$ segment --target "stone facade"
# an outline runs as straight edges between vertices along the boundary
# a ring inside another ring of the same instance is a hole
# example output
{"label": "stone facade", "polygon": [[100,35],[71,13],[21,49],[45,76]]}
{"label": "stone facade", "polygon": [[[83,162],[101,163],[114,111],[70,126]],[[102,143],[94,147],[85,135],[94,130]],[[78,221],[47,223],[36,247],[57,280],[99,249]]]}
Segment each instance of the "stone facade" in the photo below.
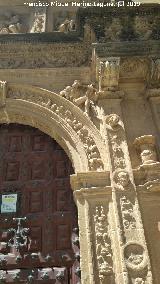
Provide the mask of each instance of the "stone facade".
{"label": "stone facade", "polygon": [[0,0],[0,123],[16,123],[33,126],[53,137],[63,148],[71,160],[74,168],[75,174],[71,176],[71,183],[78,212],[81,259],[81,283],[86,284],[152,284],[160,284],[160,211],[159,207],[160,197],[160,157],[159,153],[160,141],[159,133],[160,127],[160,10],[159,4],[146,4],[118,7],[81,7],[69,5],[68,7],[52,7],[50,0],[47,7],[40,7],[25,5],[20,0],[10,1]]}

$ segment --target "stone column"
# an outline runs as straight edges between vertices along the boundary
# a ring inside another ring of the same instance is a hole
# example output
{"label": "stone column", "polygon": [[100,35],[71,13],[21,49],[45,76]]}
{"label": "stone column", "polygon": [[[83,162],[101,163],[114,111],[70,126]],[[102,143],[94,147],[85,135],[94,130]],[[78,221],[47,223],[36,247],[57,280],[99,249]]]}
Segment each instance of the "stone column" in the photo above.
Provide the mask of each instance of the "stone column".
{"label": "stone column", "polygon": [[115,279],[113,269],[113,263],[111,243],[111,239],[110,237],[112,233],[111,222],[112,224],[111,213],[111,190],[109,177],[109,173],[105,172],[90,172],[82,174],[78,174],[71,176],[71,182],[74,193],[74,197],[78,208],[79,236],[80,240],[81,270],[81,278],[82,284],[100,284],[115,283]]}

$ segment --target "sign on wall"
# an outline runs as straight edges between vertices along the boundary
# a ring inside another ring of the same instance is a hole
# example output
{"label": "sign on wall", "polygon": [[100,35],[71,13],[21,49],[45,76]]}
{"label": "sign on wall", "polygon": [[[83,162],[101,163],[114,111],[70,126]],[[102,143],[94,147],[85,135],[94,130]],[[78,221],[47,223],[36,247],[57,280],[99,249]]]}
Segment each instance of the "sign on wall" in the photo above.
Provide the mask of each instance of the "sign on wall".
{"label": "sign on wall", "polygon": [[17,209],[17,194],[2,194],[1,209],[1,213],[15,213]]}

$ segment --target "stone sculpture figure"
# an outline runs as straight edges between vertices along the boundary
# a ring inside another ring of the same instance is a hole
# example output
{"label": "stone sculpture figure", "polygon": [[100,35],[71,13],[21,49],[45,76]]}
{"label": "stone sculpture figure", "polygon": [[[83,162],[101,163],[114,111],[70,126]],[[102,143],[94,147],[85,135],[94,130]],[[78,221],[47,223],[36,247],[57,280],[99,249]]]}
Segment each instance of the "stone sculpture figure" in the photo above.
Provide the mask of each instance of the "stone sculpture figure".
{"label": "stone sculpture figure", "polygon": [[58,31],[61,32],[67,33],[75,30],[75,22],[72,18],[71,20],[67,19],[61,24],[60,25],[58,28]]}
{"label": "stone sculpture figure", "polygon": [[88,117],[91,107],[95,108],[94,107],[94,101],[96,101],[98,97],[98,95],[97,91],[93,86],[92,84],[91,84],[87,86],[81,85],[79,81],[77,80],[76,79],[72,85],[73,86],[67,86],[64,90],[60,92],[60,95],[64,97],[72,102],[79,107],[84,109],[84,111]]}
{"label": "stone sculpture figure", "polygon": [[119,58],[109,58],[109,59],[105,61],[101,61],[100,64],[100,72],[99,70],[100,76],[100,80],[101,84],[100,88],[113,91],[117,89],[118,88],[119,78],[119,68],[120,70],[119,63]]}
{"label": "stone sculpture figure", "polygon": [[122,26],[121,22],[119,18],[113,18],[112,22],[109,26],[109,23],[105,28],[105,39],[107,40],[116,41],[120,40],[121,30],[122,32]]}
{"label": "stone sculpture figure", "polygon": [[2,22],[0,24],[0,34],[5,34],[16,33],[20,33],[22,29],[22,23],[21,25],[19,17],[18,15],[14,15],[10,18],[9,18],[6,16]]}

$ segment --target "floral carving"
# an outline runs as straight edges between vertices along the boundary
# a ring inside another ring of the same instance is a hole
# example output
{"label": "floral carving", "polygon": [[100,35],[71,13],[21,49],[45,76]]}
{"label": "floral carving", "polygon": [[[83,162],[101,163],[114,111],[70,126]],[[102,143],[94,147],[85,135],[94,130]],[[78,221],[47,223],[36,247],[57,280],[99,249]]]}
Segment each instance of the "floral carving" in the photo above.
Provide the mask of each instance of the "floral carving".
{"label": "floral carving", "polygon": [[122,196],[120,199],[121,212],[122,216],[124,229],[135,229],[136,227],[136,220],[134,216],[134,210],[132,202],[125,196]]}
{"label": "floral carving", "polygon": [[96,206],[94,216],[95,227],[96,241],[96,247],[97,261],[98,265],[100,282],[102,283],[106,283],[105,280],[107,275],[112,273],[112,256],[110,240],[108,233],[108,228],[107,217],[103,206]]}
{"label": "floral carving", "polygon": [[107,116],[106,117],[106,123],[108,123],[111,127],[112,129],[117,130],[118,127],[119,129],[120,124],[119,126],[120,118],[117,114],[111,114]]}

